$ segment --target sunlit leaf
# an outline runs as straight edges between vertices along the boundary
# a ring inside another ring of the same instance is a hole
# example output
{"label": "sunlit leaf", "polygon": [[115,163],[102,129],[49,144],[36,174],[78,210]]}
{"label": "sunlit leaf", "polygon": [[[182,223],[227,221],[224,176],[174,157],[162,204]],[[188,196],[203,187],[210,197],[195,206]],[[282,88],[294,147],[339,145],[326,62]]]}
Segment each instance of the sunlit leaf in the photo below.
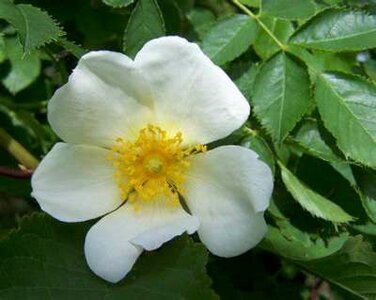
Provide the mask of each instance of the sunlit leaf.
{"label": "sunlit leaf", "polygon": [[203,8],[199,7],[201,8],[195,8],[191,10],[187,16],[187,17],[193,28],[195,32],[201,40],[203,38],[215,23],[215,16],[213,12],[211,10]]}
{"label": "sunlit leaf", "polygon": [[323,12],[314,17],[298,30],[298,32],[289,40],[293,43],[308,48],[335,51],[354,51],[367,49],[376,47],[376,16],[359,11],[351,11],[335,10],[331,9]]}
{"label": "sunlit leaf", "polygon": [[348,238],[347,234],[331,237],[328,242],[321,238],[314,240],[308,234],[301,231],[286,221],[282,232],[280,229],[270,226],[265,239],[262,244],[262,247],[277,254],[290,259],[297,260],[307,261],[328,256],[339,250],[341,248]]}
{"label": "sunlit leaf", "polygon": [[309,120],[304,123],[295,136],[292,141],[290,139],[290,143],[295,146],[299,146],[299,149],[317,158],[325,160],[329,162],[343,162],[343,160],[335,154],[331,148],[327,145],[321,136],[318,128],[317,121]]}
{"label": "sunlit leaf", "polygon": [[292,129],[311,105],[310,94],[310,86],[309,77],[305,67],[287,55],[280,53],[272,58],[263,65],[255,80],[253,89],[254,94],[253,101],[255,113],[263,125],[277,142],[282,141]]}
{"label": "sunlit leaf", "polygon": [[239,2],[247,6],[254,7],[259,7],[261,2],[261,0],[239,0]]}
{"label": "sunlit leaf", "polygon": [[293,19],[302,19],[307,18],[313,15],[315,11],[315,6],[312,0],[262,0],[262,12],[269,15],[280,18]]}
{"label": "sunlit leaf", "polygon": [[[265,16],[260,19],[268,26],[270,30],[279,41],[286,44],[289,38],[294,31],[294,28],[291,21],[274,18],[272,17]],[[254,48],[257,53],[261,58],[266,59],[275,53],[280,50],[280,49],[274,40],[263,30],[259,30],[257,37],[254,43]]]}
{"label": "sunlit leaf", "polygon": [[41,62],[36,52],[32,52],[28,54],[24,55],[21,45],[17,38],[8,38],[4,40],[5,42],[5,49],[6,55],[10,62],[11,67],[9,72],[6,76],[2,81],[4,85],[10,92],[14,94],[22,90],[28,86],[38,77],[41,70]]}
{"label": "sunlit leaf", "polygon": [[294,198],[300,205],[314,216],[320,218],[336,223],[344,223],[352,221],[353,217],[348,214],[340,207],[336,204],[327,199],[315,192],[305,185],[291,172],[284,166],[280,163],[282,179],[287,189],[292,195]]}
{"label": "sunlit leaf", "polygon": [[239,56],[248,49],[255,39],[258,29],[256,23],[250,17],[243,15],[236,15],[232,17],[216,24],[207,34],[204,38],[202,44],[202,49],[216,64],[221,65],[227,62],[231,61]]}
{"label": "sunlit leaf", "polygon": [[316,86],[315,98],[324,124],[337,140],[338,146],[346,156],[371,167],[376,167],[376,86],[370,82],[357,77],[330,73],[326,73],[319,76]]}

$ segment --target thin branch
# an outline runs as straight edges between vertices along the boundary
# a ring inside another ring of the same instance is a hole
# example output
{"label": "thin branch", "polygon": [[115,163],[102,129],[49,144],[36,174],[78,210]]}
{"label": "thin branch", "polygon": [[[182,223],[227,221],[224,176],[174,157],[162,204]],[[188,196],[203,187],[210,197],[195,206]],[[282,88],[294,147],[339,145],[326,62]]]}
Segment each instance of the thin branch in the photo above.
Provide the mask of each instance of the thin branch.
{"label": "thin branch", "polygon": [[0,166],[0,176],[11,177],[11,178],[22,179],[26,179],[30,178],[33,172],[33,170],[24,169],[26,170],[18,169],[16,169],[3,166]]}
{"label": "thin branch", "polygon": [[273,40],[278,46],[278,47],[284,51],[287,49],[287,46],[282,43],[270,30],[260,19],[258,15],[256,15],[250,10],[245,6],[237,0],[232,0],[233,3],[241,10],[246,14],[256,21],[264,30]]}
{"label": "thin branch", "polygon": [[32,170],[36,168],[39,163],[39,161],[26,149],[17,141],[10,136],[4,129],[0,127],[0,146],[2,146],[22,165],[27,169],[28,169]]}

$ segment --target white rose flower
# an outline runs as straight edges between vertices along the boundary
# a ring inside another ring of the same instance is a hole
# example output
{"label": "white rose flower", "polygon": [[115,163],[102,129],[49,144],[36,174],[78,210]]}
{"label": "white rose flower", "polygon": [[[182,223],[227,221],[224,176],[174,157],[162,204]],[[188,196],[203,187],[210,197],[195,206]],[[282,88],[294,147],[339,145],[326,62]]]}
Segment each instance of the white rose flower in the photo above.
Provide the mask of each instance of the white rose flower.
{"label": "white rose flower", "polygon": [[197,45],[178,37],[163,37],[148,42],[133,60],[123,54],[107,51],[90,52],[82,57],[66,84],[56,91],[48,106],[48,119],[53,129],[64,142],[56,144],[39,165],[32,178],[33,195],[44,211],[61,221],[70,222],[84,221],[103,216],[90,230],[86,237],[84,249],[88,265],[97,275],[110,282],[118,282],[129,272],[143,250],[155,250],[164,243],[185,232],[191,234],[197,231],[201,240],[212,254],[224,257],[236,256],[245,252],[260,242],[267,230],[263,215],[268,206],[273,186],[272,174],[269,167],[259,160],[256,152],[237,146],[223,146],[207,151],[204,145],[227,136],[246,122],[250,109],[249,104],[226,74],[206,57]]}

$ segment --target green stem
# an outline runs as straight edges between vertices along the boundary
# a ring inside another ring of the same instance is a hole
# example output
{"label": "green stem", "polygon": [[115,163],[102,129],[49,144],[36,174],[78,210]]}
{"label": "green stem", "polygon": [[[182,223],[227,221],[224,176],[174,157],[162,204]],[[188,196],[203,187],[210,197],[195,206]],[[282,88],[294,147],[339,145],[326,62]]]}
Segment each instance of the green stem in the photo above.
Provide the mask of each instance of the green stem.
{"label": "green stem", "polygon": [[26,168],[31,170],[36,168],[39,162],[38,161],[34,156],[19,143],[8,134],[4,129],[0,127],[0,145],[2,146],[15,158]]}
{"label": "green stem", "polygon": [[287,49],[287,46],[285,45],[280,41],[278,39],[270,30],[260,19],[258,15],[256,15],[250,10],[245,6],[242,4],[237,0],[232,0],[233,3],[241,10],[246,14],[256,21],[273,40],[278,46],[278,47],[284,51]]}
{"label": "green stem", "polygon": [[252,136],[257,136],[258,134],[258,132],[257,131],[250,128],[246,126],[243,127],[244,132],[251,135]]}

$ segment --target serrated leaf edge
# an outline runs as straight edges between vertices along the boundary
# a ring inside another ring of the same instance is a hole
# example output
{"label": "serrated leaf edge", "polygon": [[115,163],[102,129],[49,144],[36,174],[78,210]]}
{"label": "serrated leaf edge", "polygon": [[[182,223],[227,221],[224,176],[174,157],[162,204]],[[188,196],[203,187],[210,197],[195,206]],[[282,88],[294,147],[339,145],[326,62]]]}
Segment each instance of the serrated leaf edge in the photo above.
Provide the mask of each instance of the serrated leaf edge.
{"label": "serrated leaf edge", "polygon": [[[366,161],[362,159],[356,158],[353,157],[349,152],[344,149],[343,148],[341,144],[335,136],[328,127],[327,125],[327,121],[323,119],[322,120],[324,124],[324,125],[333,136],[336,140],[336,143],[339,148],[345,156],[347,161],[349,157],[356,161],[372,168],[376,168],[376,166],[371,165]],[[359,124],[362,129],[366,134],[368,136],[376,143],[376,139],[373,138],[368,131],[368,130],[363,127],[363,125]],[[325,84],[337,97],[342,98],[337,92],[338,91],[334,90],[328,85],[326,80],[325,79]],[[348,106],[344,104],[344,106],[349,113],[356,119],[357,119],[355,115],[353,113],[348,107]],[[349,74],[337,72],[326,72],[324,73],[335,74],[342,74],[346,77],[347,76],[349,76]],[[359,76],[354,76],[360,79],[362,79],[367,82],[372,83],[366,79],[363,78]],[[323,78],[323,74],[319,74],[319,78]]]}
{"label": "serrated leaf edge", "polygon": [[[254,97],[255,96],[251,97],[251,101],[253,108],[254,114],[261,124],[261,126],[266,132],[268,134],[272,137],[274,141],[278,143],[282,143],[293,129],[302,117],[310,110],[310,106],[307,106],[306,110],[301,113],[300,115],[296,116],[295,121],[294,119],[294,124],[282,137],[280,133],[281,128],[279,125],[279,132],[277,137],[273,132],[272,127],[270,121],[270,119],[263,118],[259,115],[259,111],[258,106],[254,103],[253,99]],[[279,51],[270,57],[258,68],[257,73],[255,76],[254,85],[256,84],[256,79],[258,75],[264,66],[266,64],[276,56],[282,53],[287,56],[287,54],[281,51]],[[310,84],[309,95],[311,104],[313,102],[312,99],[313,93],[312,84],[311,80],[309,80]],[[305,63],[304,64],[306,71],[308,70],[308,69]],[[283,119],[280,119],[280,123],[281,121]],[[284,74],[284,78],[286,77]]]}
{"label": "serrated leaf edge", "polygon": [[[128,20],[123,36],[123,40],[122,47],[124,52],[126,52],[128,50],[127,41],[127,37],[126,39],[127,34],[129,31],[129,26],[130,22],[134,17],[134,15],[137,11],[138,6],[142,4],[141,3],[140,0],[133,9]],[[149,0],[153,2],[157,9],[161,22],[164,32],[166,31],[165,23],[164,20],[162,12],[156,0]]]}
{"label": "serrated leaf edge", "polygon": [[[26,42],[23,46],[24,54],[28,54],[32,51],[36,49],[39,49],[47,44],[51,42],[57,42],[59,38],[65,36],[66,34],[63,28],[58,21],[54,19],[51,15],[49,15],[47,11],[41,9],[30,4],[22,4],[24,3],[15,5],[18,9],[18,6],[22,5],[23,6],[34,7],[32,8],[38,10],[41,12],[47,15],[56,26],[58,28],[59,32],[56,38],[50,38],[48,39],[43,43],[36,47],[32,48],[28,51],[25,50],[26,44]],[[20,12],[24,17],[24,15],[20,10]]]}
{"label": "serrated leaf edge", "polygon": [[[298,20],[305,20],[310,19],[310,17],[304,18],[291,18],[279,16],[275,16],[267,12],[264,12],[264,10],[262,10],[262,3],[261,1],[260,12],[260,16],[267,16],[272,17],[276,19],[291,21]],[[317,7],[315,2],[311,0],[308,0],[312,5],[315,11],[316,6]],[[315,12],[314,15],[316,14]]]}
{"label": "serrated leaf edge", "polygon": [[[322,10],[320,10],[316,13],[304,23],[298,27],[288,40],[288,43],[294,45],[304,48],[309,49],[321,50],[321,51],[333,53],[349,51],[361,51],[369,49],[369,47],[361,48],[349,48],[351,47],[344,49],[333,49],[323,48],[315,46],[314,47],[301,43],[297,43],[293,42],[294,37],[302,30],[310,24],[307,23],[311,22],[317,17],[322,14],[326,13],[328,11],[349,12],[358,12],[363,13],[363,14],[368,16],[372,16],[372,15],[362,10],[349,9],[343,6],[335,6],[333,7],[329,7]],[[376,32],[376,27],[375,30]]]}
{"label": "serrated leaf edge", "polygon": [[[348,220],[346,221],[334,221],[321,214],[318,214],[314,212],[310,211],[295,198],[294,194],[289,187],[285,184],[284,184],[286,188],[293,197],[300,205],[303,209],[310,213],[312,216],[320,218],[333,223],[334,224],[339,224],[351,222],[357,220],[352,216],[350,215],[340,207],[340,206],[326,198],[322,196],[313,190],[302,182],[296,177],[297,181],[309,191],[314,194],[330,202],[333,207],[337,207],[337,209],[342,210],[343,213],[348,216]],[[286,167],[279,161],[277,161],[278,164],[280,168],[282,180],[285,183],[283,179],[283,172],[286,171],[290,173],[295,177],[295,175]]]}
{"label": "serrated leaf edge", "polygon": [[[243,31],[247,22],[252,22],[249,24],[252,24],[253,20],[247,16],[245,16],[242,26],[239,26],[238,29],[227,43],[222,46],[215,54],[211,56],[211,60],[216,61],[215,57],[221,52],[228,47],[228,46],[236,37],[241,31]],[[249,45],[246,49],[237,55],[232,59],[228,60],[221,62],[223,61],[218,62],[219,65],[222,65],[231,61],[242,55],[250,46]],[[206,35],[204,38],[208,36],[211,32],[211,31],[215,29],[216,26],[214,26]],[[226,20],[223,20],[223,22],[225,22],[231,20],[231,17]],[[257,28],[257,24],[255,22],[254,24]],[[220,25],[222,23],[217,23],[217,25]],[[240,15],[237,16],[244,16],[245,15]],[[234,17],[233,15],[232,19]]]}

